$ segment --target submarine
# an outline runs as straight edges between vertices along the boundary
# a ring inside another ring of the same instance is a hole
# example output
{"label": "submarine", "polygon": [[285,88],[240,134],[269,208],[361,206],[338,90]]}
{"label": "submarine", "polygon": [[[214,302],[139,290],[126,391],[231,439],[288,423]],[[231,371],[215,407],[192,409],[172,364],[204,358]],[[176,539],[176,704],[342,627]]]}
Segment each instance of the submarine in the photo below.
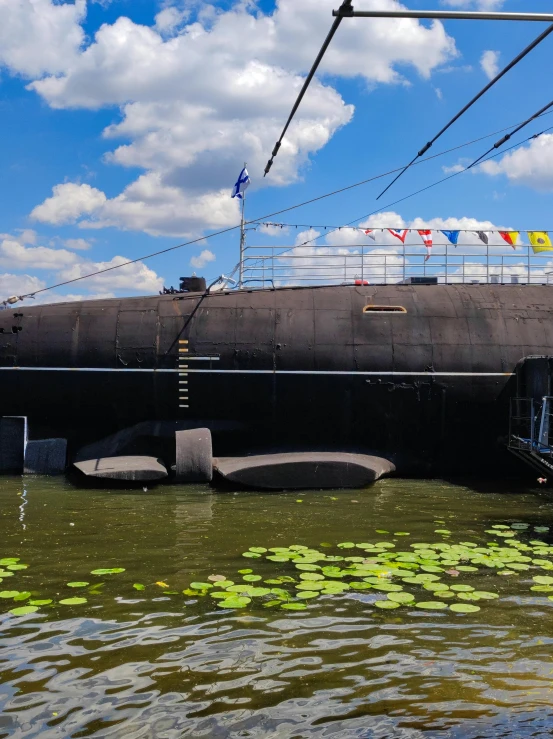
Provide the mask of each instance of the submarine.
{"label": "submarine", "polygon": [[[527,358],[553,355],[553,291],[546,285],[450,284],[347,285],[187,291],[153,296],[24,306],[0,312],[1,419],[25,418],[27,440],[67,439],[67,461],[92,465],[101,478],[102,460],[150,457],[170,474],[178,464],[179,450],[174,438],[181,434],[185,454],[200,471],[206,464],[235,482],[261,487],[294,487],[294,474],[303,486],[358,485],[388,473],[406,476],[480,475],[506,467],[511,399],[520,395],[517,369]],[[189,472],[189,480],[211,478],[209,472]],[[145,474],[125,479],[154,479]]]}

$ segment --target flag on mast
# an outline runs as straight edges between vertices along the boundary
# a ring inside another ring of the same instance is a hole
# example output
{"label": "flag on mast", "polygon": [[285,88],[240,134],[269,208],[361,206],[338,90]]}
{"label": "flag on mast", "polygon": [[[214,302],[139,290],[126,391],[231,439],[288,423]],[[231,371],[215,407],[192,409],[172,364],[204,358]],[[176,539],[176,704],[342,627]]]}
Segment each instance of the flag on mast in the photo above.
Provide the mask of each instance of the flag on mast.
{"label": "flag on mast", "polygon": [[243,199],[244,193],[247,188],[251,182],[247,169],[244,167],[239,176],[237,181],[234,186],[231,196],[233,198],[238,198],[241,200]]}
{"label": "flag on mast", "polygon": [[428,261],[430,257],[433,244],[432,231],[430,230],[417,230],[422,239],[427,249],[427,254],[424,261]]}

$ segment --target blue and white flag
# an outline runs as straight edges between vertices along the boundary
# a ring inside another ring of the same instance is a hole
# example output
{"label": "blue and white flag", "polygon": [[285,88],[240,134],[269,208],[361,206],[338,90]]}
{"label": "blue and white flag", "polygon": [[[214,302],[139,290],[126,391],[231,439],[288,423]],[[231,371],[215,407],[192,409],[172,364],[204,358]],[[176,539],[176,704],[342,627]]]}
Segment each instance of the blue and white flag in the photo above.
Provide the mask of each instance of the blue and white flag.
{"label": "blue and white flag", "polygon": [[239,199],[243,199],[243,194],[251,182],[247,169],[244,167],[239,176],[237,181],[234,186],[231,197],[233,198],[238,197]]}

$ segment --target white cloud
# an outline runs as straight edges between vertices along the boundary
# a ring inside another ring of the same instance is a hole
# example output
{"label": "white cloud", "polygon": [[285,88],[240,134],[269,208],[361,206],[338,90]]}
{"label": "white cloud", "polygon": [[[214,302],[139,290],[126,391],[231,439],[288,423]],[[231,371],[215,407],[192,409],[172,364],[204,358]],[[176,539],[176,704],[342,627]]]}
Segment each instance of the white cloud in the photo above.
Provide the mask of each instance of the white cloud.
{"label": "white cloud", "polygon": [[[265,14],[251,3],[238,1],[226,12],[204,2],[196,20],[181,28],[182,12],[165,6],[156,17],[156,27],[140,25],[123,16],[99,29],[90,44],[77,56],[70,56],[63,71],[34,81],[29,85],[54,108],[98,108],[119,105],[123,118],[104,130],[106,139],[125,138],[105,159],[114,164],[146,170],[144,175],[113,199],[93,187],[70,183],[55,186],[54,196],[35,208],[32,216],[47,223],[66,223],[91,215],[88,225],[99,227],[108,225],[166,235],[198,234],[203,229],[237,223],[236,204],[228,204],[228,191],[245,159],[257,186],[285,185],[298,179],[311,156],[325,146],[336,131],[350,121],[354,111],[330,84],[313,83],[286,138],[269,179],[262,181],[263,167],[328,27],[335,0],[277,0],[275,11]],[[413,20],[376,19],[370,23],[343,23],[324,61],[321,72],[342,77],[363,77],[370,85],[406,83],[401,72],[409,67],[424,78],[456,54],[455,45],[439,22],[426,26]],[[399,8],[398,0],[379,0],[379,7]],[[249,46],[244,54],[244,38]]]}
{"label": "white cloud", "polygon": [[[82,283],[88,288],[96,288],[104,291],[115,290],[119,291],[123,290],[149,294],[159,292],[163,286],[163,279],[142,262],[137,262],[88,279]],[[72,280],[92,273],[97,271],[124,264],[129,259],[122,256],[116,256],[105,262],[80,261],[60,271],[58,275],[60,281]]]}
{"label": "white cloud", "polygon": [[209,249],[205,249],[197,256],[193,256],[190,260],[190,265],[195,268],[201,269],[209,263],[216,261],[216,257]]}
{"label": "white cloud", "polygon": [[499,72],[499,66],[500,52],[491,50],[487,50],[483,52],[480,60],[480,64],[483,71],[490,80],[495,78]]}
{"label": "white cloud", "polygon": [[81,216],[95,212],[105,203],[106,197],[104,193],[88,184],[66,183],[54,186],[53,195],[38,206],[34,208],[30,215],[31,219],[55,225],[73,223]]}
{"label": "white cloud", "polygon": [[[115,256],[109,261],[103,262],[86,259],[73,251],[61,248],[28,245],[29,240],[36,241],[34,232],[27,231],[20,235],[0,235],[0,266],[14,270],[46,270],[53,274],[48,284],[56,283],[77,278],[105,269],[128,262],[130,258],[123,256]],[[126,293],[158,293],[163,286],[163,279],[153,270],[142,262],[137,262],[82,281],[82,286],[87,290],[95,290],[97,294],[106,295],[116,291]],[[12,274],[8,272],[3,283],[0,275],[0,302],[4,293],[19,294],[34,292],[46,286],[44,281],[27,274]],[[56,300],[65,300],[67,296],[57,296]],[[83,298],[91,299],[86,294]],[[53,294],[48,292],[48,298]]]}
{"label": "white cloud", "polygon": [[30,268],[39,269],[56,270],[76,262],[79,258],[76,254],[64,249],[56,249],[40,246],[26,246],[19,238],[7,236],[0,241],[0,266],[22,269]]}
{"label": "white cloud", "polygon": [[91,243],[85,239],[81,238],[73,238],[69,239],[66,239],[63,243],[67,248],[77,250],[87,250],[91,248]]}
{"label": "white cloud", "polygon": [[5,66],[13,73],[31,77],[65,72],[69,66],[77,61],[79,50],[84,40],[84,33],[80,24],[84,19],[86,8],[86,0],[77,0],[73,3],[54,3],[49,0],[0,0],[0,66]]}
{"label": "white cloud", "polygon": [[466,160],[466,163],[463,164],[464,160],[460,160],[459,162],[453,165],[449,166],[442,166],[442,171],[446,174],[456,174],[464,171],[470,162],[470,160]]}
{"label": "white cloud", "polygon": [[478,169],[486,174],[491,176],[504,175],[514,184],[525,185],[541,191],[553,191],[553,134],[543,134],[539,138],[532,140],[529,144],[505,155],[500,161],[492,161],[484,162]]}

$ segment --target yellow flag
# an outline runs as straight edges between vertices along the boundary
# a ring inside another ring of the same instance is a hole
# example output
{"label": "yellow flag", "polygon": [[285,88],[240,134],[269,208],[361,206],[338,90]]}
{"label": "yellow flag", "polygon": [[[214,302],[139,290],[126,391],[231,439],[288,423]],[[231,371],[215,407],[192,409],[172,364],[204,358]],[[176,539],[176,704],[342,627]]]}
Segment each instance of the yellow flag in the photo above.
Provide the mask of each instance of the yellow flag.
{"label": "yellow flag", "polygon": [[549,236],[547,232],[529,232],[529,239],[531,244],[533,248],[533,253],[538,253],[546,251],[553,251],[553,245]]}

